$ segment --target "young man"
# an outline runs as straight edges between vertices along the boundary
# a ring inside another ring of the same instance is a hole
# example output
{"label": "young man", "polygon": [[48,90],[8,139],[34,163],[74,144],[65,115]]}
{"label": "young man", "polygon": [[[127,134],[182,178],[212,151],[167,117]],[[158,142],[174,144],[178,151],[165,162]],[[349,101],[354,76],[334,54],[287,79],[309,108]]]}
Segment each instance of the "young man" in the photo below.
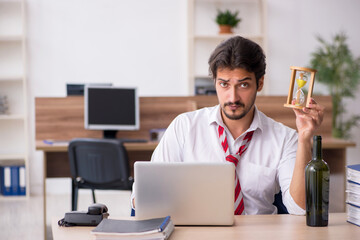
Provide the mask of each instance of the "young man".
{"label": "young man", "polygon": [[290,214],[305,214],[305,189],[304,170],[307,163],[311,158],[311,140],[315,130],[321,123],[324,109],[313,100],[308,108],[294,111],[296,115],[296,124],[298,132],[270,119],[257,109],[254,105],[257,93],[263,88],[266,64],[265,57],[260,46],[250,40],[237,36],[227,40],[219,45],[210,56],[209,63],[211,73],[215,84],[219,105],[186,113],[180,115],[171,123],[152,156],[152,161],[161,161],[184,162],[188,161],[211,162],[233,162],[236,166],[235,214],[273,214],[278,212],[273,203],[275,194],[282,190],[283,201]]}

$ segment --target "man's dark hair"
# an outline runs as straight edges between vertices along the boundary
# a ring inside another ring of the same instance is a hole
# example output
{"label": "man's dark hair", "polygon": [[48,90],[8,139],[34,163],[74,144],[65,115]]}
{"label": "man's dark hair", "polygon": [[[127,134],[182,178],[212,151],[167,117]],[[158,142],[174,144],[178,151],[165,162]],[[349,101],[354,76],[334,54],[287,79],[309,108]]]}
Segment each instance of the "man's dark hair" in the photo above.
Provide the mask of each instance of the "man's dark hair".
{"label": "man's dark hair", "polygon": [[209,71],[214,80],[216,80],[217,74],[218,69],[228,68],[232,70],[238,68],[242,68],[246,70],[255,74],[257,85],[258,86],[260,78],[265,74],[266,64],[265,59],[265,55],[262,49],[259,45],[252,41],[248,39],[239,36],[235,36],[224,41],[218,45],[211,55],[208,62],[209,64]]}

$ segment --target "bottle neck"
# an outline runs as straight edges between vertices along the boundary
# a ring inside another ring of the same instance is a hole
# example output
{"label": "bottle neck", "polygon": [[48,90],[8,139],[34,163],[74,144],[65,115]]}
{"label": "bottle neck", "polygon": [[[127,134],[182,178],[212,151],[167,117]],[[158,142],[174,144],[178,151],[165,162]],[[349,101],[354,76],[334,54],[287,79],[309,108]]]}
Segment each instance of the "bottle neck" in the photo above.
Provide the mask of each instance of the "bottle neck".
{"label": "bottle neck", "polygon": [[322,160],[322,145],[321,136],[314,136],[312,157],[313,160]]}

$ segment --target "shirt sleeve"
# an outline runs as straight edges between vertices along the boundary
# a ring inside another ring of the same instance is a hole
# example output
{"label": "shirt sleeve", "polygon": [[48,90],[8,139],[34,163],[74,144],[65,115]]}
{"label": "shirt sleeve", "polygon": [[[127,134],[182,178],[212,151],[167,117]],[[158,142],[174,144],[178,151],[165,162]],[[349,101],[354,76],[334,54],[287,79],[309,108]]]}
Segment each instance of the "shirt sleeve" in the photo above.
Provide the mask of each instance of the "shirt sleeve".
{"label": "shirt sleeve", "polygon": [[187,132],[187,128],[188,122],[186,117],[183,113],[173,120],[165,132],[158,145],[154,151],[152,155],[151,162],[183,162],[183,149],[185,140],[185,136]]}
{"label": "shirt sleeve", "polygon": [[305,215],[305,210],[298,206],[292,197],[289,190],[290,185],[296,160],[297,144],[297,134],[295,131],[291,134],[289,134],[289,138],[286,141],[281,161],[280,162],[278,174],[279,182],[282,193],[283,202],[287,209],[290,214],[299,215]]}
{"label": "shirt sleeve", "polygon": [[[175,118],[166,130],[158,145],[154,151],[151,158],[151,162],[181,162],[183,158],[183,150],[185,135],[187,131],[188,127],[188,122],[186,117],[182,114]],[[135,209],[135,206],[133,206],[133,200],[136,196],[136,183],[134,182],[130,199],[132,209]]]}

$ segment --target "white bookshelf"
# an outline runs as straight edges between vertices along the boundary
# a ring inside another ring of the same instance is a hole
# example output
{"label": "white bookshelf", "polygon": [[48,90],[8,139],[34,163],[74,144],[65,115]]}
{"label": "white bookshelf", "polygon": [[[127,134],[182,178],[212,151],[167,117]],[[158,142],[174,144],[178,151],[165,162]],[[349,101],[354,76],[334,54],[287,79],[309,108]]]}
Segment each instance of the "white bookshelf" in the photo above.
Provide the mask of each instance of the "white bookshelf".
{"label": "white bookshelf", "polygon": [[[232,36],[239,35],[257,42],[266,51],[266,28],[265,24],[266,12],[266,4],[265,0],[188,0],[188,82],[190,95],[196,94],[196,87],[203,87],[207,88],[213,86],[213,82],[208,73],[208,59],[211,53],[220,42]],[[219,28],[215,21],[217,13],[217,9],[224,10],[228,9],[232,11],[239,11],[239,16],[242,20],[237,28],[233,29],[234,34],[219,34]]]}
{"label": "white bookshelf", "polygon": [[[7,96],[8,112],[0,112],[0,166],[25,165],[26,189],[26,194],[25,198],[29,196],[29,179],[28,148],[28,124],[27,101],[26,62],[26,58],[25,41],[26,37],[25,30],[25,0],[0,0],[0,96]],[[0,199],[20,199],[25,196],[4,196],[0,195]]]}

